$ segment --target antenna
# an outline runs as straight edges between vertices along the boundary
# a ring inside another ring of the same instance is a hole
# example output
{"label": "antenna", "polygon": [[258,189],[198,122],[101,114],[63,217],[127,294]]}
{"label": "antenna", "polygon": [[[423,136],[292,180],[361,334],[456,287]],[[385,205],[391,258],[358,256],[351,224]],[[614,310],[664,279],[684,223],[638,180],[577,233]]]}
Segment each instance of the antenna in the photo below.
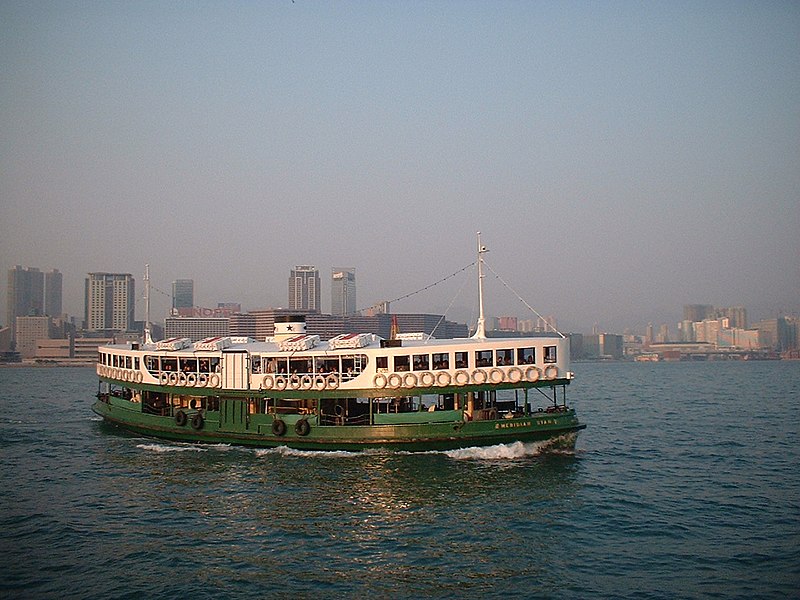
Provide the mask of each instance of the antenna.
{"label": "antenna", "polygon": [[472,338],[486,339],[483,290],[483,260],[483,254],[489,251],[481,242],[480,231],[477,232],[478,252],[478,281],[479,303],[479,316],[476,331]]}

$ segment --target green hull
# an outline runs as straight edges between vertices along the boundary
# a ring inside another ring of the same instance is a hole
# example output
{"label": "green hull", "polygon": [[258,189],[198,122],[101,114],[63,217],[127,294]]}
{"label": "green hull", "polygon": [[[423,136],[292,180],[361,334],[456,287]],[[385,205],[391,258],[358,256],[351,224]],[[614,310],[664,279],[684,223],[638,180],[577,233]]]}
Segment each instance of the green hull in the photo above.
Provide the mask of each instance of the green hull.
{"label": "green hull", "polygon": [[[586,426],[580,424],[573,410],[564,408],[550,412],[542,411],[512,418],[472,421],[464,421],[462,417],[431,413],[430,418],[423,413],[411,413],[414,422],[365,425],[319,425],[315,417],[281,416],[287,427],[282,435],[273,434],[273,416],[264,414],[247,415],[242,412],[229,410],[204,412],[201,420],[192,418],[196,413],[189,410],[184,424],[177,424],[176,418],[143,413],[141,404],[112,396],[108,401],[97,401],[92,409],[106,421],[134,433],[181,442],[227,444],[266,448],[285,446],[296,449],[317,450],[346,450],[355,451],[373,448],[413,451],[443,450],[517,442],[531,442],[552,440],[560,446],[574,447],[576,433]],[[310,425],[304,435],[297,432],[295,426],[302,419]]]}

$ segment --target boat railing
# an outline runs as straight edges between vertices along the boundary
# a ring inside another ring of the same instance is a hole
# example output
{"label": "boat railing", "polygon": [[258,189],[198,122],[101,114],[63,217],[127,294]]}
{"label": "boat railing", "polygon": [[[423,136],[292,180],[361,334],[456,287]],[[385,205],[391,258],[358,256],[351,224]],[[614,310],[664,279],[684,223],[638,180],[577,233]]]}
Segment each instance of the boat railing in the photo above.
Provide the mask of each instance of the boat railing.
{"label": "boat railing", "polygon": [[369,414],[365,414],[348,417],[343,415],[339,415],[327,413],[322,413],[320,417],[320,425],[370,425],[370,418]]}

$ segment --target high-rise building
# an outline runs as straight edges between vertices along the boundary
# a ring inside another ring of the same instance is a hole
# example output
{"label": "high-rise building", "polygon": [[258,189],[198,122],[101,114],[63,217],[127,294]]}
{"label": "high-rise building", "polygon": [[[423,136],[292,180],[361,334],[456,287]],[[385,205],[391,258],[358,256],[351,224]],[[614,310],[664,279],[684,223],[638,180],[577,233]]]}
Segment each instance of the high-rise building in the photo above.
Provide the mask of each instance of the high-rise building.
{"label": "high-rise building", "polygon": [[319,271],[313,266],[307,265],[295,266],[291,272],[289,280],[289,309],[307,311],[320,312],[320,282]]}
{"label": "high-rise building", "polygon": [[135,282],[131,274],[123,274],[98,272],[89,274],[85,281],[85,329],[95,331],[104,330],[125,331],[134,328],[135,288]]}
{"label": "high-rise building", "polygon": [[349,267],[337,267],[332,270],[331,299],[331,314],[339,316],[355,314],[356,310],[356,289],[355,268]]}
{"label": "high-rise building", "polygon": [[56,269],[54,269],[44,274],[44,314],[54,317],[59,317],[62,313],[62,274]]}
{"label": "high-rise building", "polygon": [[193,279],[178,279],[172,282],[172,309],[187,308],[194,307]]}
{"label": "high-rise building", "polygon": [[12,338],[16,338],[16,318],[22,316],[40,316],[44,314],[44,275],[38,268],[24,268],[18,265],[8,271],[7,306],[6,325],[12,328]]}
{"label": "high-rise building", "polygon": [[710,305],[692,304],[694,305],[684,305],[683,310],[683,320],[686,321],[697,322],[702,321],[708,318],[712,318],[714,314],[714,307]]}

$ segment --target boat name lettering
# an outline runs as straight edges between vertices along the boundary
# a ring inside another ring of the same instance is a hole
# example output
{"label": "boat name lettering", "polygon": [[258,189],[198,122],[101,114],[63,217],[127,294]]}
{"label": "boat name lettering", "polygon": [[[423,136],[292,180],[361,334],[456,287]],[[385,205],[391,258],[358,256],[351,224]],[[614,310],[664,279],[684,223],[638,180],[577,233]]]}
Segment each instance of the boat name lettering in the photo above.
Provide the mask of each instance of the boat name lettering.
{"label": "boat name lettering", "polygon": [[523,427],[528,427],[532,425],[532,421],[525,421],[521,422],[496,423],[495,429],[501,429]]}

